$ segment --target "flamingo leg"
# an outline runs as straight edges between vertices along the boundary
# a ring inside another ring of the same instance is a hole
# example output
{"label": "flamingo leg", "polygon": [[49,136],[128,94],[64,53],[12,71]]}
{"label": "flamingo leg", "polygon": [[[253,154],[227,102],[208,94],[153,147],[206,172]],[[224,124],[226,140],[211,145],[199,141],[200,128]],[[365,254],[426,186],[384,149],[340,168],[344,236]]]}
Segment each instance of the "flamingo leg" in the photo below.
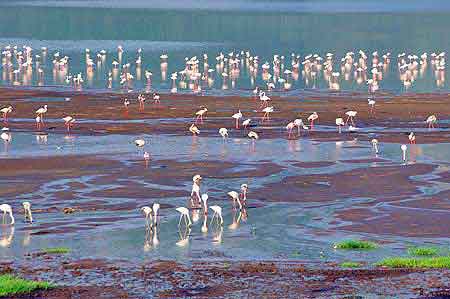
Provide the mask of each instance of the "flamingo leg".
{"label": "flamingo leg", "polygon": [[182,218],[183,217],[183,213],[182,215],[181,213],[178,225],[178,227],[180,227]]}

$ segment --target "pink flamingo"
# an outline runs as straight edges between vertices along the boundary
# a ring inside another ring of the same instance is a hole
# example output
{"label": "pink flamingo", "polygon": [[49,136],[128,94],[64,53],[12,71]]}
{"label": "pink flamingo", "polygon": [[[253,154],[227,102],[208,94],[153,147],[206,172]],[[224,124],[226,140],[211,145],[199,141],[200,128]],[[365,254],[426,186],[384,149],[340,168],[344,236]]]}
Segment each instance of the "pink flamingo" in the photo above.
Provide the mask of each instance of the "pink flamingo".
{"label": "pink flamingo", "polygon": [[70,116],[67,116],[62,119],[64,120],[67,131],[68,132],[70,132],[71,128],[72,127],[74,122],[75,122],[75,119],[74,118]]}
{"label": "pink flamingo", "polygon": [[7,106],[9,107],[5,107],[1,109],[0,110],[0,111],[3,115],[3,119],[4,123],[7,123],[8,121],[8,114],[12,112],[13,110],[12,106]]}
{"label": "pink flamingo", "polygon": [[200,121],[200,123],[203,123],[203,116],[207,113],[208,109],[205,107],[199,110],[195,113],[196,117],[195,122]]}
{"label": "pink flamingo", "polygon": [[309,120],[311,124],[311,128],[315,127],[314,126],[314,121],[318,120],[319,118],[319,117],[317,113],[318,112],[313,112],[308,118],[308,122]]}

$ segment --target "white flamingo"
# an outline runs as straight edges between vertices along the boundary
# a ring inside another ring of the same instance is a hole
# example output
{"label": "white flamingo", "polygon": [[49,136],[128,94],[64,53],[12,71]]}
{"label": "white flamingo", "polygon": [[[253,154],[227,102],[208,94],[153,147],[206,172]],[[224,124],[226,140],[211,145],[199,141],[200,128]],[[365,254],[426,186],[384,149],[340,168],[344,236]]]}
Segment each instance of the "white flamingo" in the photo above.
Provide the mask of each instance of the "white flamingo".
{"label": "white flamingo", "polygon": [[288,136],[291,136],[293,130],[295,126],[295,123],[294,122],[290,122],[286,125],[286,129],[288,132]]}
{"label": "white flamingo", "polygon": [[248,129],[247,128],[250,124],[251,123],[251,119],[245,119],[247,120],[243,121],[242,125],[244,126],[244,129]]}
{"label": "white flamingo", "polygon": [[[40,117],[39,118],[40,124],[41,123],[43,123],[43,117],[46,112],[47,114],[48,108],[48,106],[47,105],[43,105],[45,106],[41,107],[37,110],[36,111],[37,117]],[[37,120],[38,118],[36,118],[36,119]]]}
{"label": "white flamingo", "polygon": [[378,144],[378,140],[376,139],[372,139],[371,141],[373,149],[374,149],[376,154],[380,153],[379,152]]}
{"label": "white flamingo", "polygon": [[402,156],[403,162],[406,162],[406,155],[407,147],[404,143],[402,146],[401,144]]}
{"label": "white flamingo", "polygon": [[310,121],[311,127],[312,129],[314,125],[314,121],[315,121],[319,119],[319,117],[317,113],[318,112],[314,112],[308,117],[308,121]]}
{"label": "white flamingo", "polygon": [[370,107],[370,113],[373,113],[375,104],[376,104],[376,101],[373,99],[368,99],[368,104]]}
{"label": "white flamingo", "polygon": [[31,209],[31,203],[27,201],[26,201],[22,203],[24,209],[25,219],[29,221],[31,224],[33,221],[33,219]]}
{"label": "white flamingo", "polygon": [[416,137],[414,133],[415,132],[411,132],[408,136],[408,138],[410,142],[410,144],[415,144],[416,142]]}
{"label": "white flamingo", "polygon": [[430,115],[426,120],[427,125],[428,123],[428,128],[434,128],[434,126],[437,121],[437,117],[434,115]]}
{"label": "white flamingo", "polygon": [[261,102],[261,106],[263,106],[267,107],[268,103],[269,100],[270,102],[270,97],[269,97],[264,93],[266,92],[260,92],[259,97]]}
{"label": "white flamingo", "polygon": [[207,114],[208,109],[205,107],[201,109],[196,112],[195,115],[196,115],[195,122],[200,121],[202,124],[203,120],[203,116]]}
{"label": "white flamingo", "polygon": [[153,224],[152,213],[153,212],[151,208],[147,206],[145,206],[140,209],[143,214],[144,214],[145,218],[146,229],[148,229],[152,228]]}
{"label": "white flamingo", "polygon": [[338,127],[338,132],[341,133],[341,127],[345,125],[343,118],[336,118],[336,124]]}
{"label": "white flamingo", "polygon": [[217,220],[219,225],[223,225],[223,221],[224,223],[222,216],[222,208],[220,206],[214,205],[215,206],[210,206],[210,209],[214,212],[210,223],[211,225],[216,218]]}
{"label": "white flamingo", "polygon": [[354,121],[354,117],[357,115],[357,111],[348,111],[345,113],[347,116],[347,118],[345,123],[347,124],[350,119],[352,121],[350,122],[354,125],[355,125]]}
{"label": "white flamingo", "polygon": [[243,115],[239,109],[238,113],[233,114],[232,117],[233,118],[235,119],[235,128],[238,129],[239,129],[239,123],[240,119],[244,116]]}
{"label": "white flamingo", "polygon": [[71,127],[72,127],[76,120],[72,117],[71,116],[67,116],[61,119],[63,119],[64,120],[67,131],[68,132],[70,132]]}
{"label": "white flamingo", "polygon": [[221,135],[224,140],[228,137],[228,130],[225,128],[220,128],[219,130],[219,134]]}
{"label": "white flamingo", "polygon": [[274,107],[272,106],[270,106],[265,108],[261,111],[265,113],[264,114],[262,120],[264,121],[265,119],[269,120],[270,118],[270,113],[273,113],[274,111]]}
{"label": "white flamingo", "polygon": [[15,220],[13,216],[12,207],[8,204],[1,204],[0,207],[0,212],[3,212],[3,223],[5,223],[5,217],[7,213],[8,213],[11,220],[10,226],[11,224],[12,226],[15,222]]}
{"label": "white flamingo", "polygon": [[13,107],[11,106],[7,106],[9,107],[3,107],[0,111],[2,113],[3,117],[3,121],[6,123],[8,119],[8,114],[12,112],[13,111]]}
{"label": "white flamingo", "polygon": [[242,206],[239,195],[236,191],[231,191],[227,193],[228,197],[229,195],[233,201],[233,207],[234,209],[236,205],[236,201],[238,203],[240,211],[242,208]]}
{"label": "white flamingo", "polygon": [[189,227],[192,225],[192,222],[189,215],[189,210],[187,208],[183,207],[177,207],[176,210],[180,213],[180,217],[179,221],[178,226],[181,226],[181,222],[183,218],[184,220],[186,225]]}
{"label": "white flamingo", "polygon": [[192,124],[189,128],[189,130],[193,135],[194,136],[198,135],[200,134],[200,130],[198,128],[195,124]]}

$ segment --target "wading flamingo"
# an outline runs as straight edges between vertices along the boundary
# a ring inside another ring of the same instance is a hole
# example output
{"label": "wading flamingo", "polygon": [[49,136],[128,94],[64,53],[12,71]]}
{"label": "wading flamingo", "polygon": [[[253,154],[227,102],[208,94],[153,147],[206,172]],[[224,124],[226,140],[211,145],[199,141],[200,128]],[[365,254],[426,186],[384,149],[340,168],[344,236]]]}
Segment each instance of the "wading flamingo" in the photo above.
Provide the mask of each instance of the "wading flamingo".
{"label": "wading flamingo", "polygon": [[301,119],[295,119],[294,121],[294,125],[297,127],[297,131],[299,135],[300,133],[301,128],[305,129],[303,130],[308,130],[308,127],[304,125],[303,120]]}
{"label": "wading flamingo", "polygon": [[67,131],[68,132],[70,132],[71,128],[76,120],[72,117],[71,116],[67,116],[61,119],[63,119],[64,120]]}
{"label": "wading flamingo", "polygon": [[288,133],[288,137],[290,137],[295,126],[295,123],[294,122],[290,122],[286,125],[286,129]]}
{"label": "wading flamingo", "polygon": [[368,99],[368,104],[370,107],[370,111],[368,112],[373,113],[374,111],[374,107],[376,103],[377,102],[373,99]]}
{"label": "wading flamingo", "polygon": [[259,139],[259,135],[255,132],[254,131],[250,131],[247,136],[254,141],[254,140],[258,140]]}
{"label": "wading flamingo", "polygon": [[229,195],[233,201],[233,208],[236,208],[236,202],[238,203],[240,211],[242,208],[242,206],[239,195],[236,191],[231,191],[227,193],[228,197]]}
{"label": "wading flamingo", "polygon": [[201,109],[196,112],[195,115],[196,115],[195,122],[200,121],[200,123],[203,123],[203,116],[207,114],[208,109],[205,107]]}
{"label": "wading flamingo", "polygon": [[43,105],[45,106],[41,107],[37,110],[36,111],[37,117],[36,119],[37,121],[39,116],[39,121],[42,125],[44,123],[43,119],[45,118],[43,117],[46,112],[47,114],[48,108],[48,106],[47,105]]}
{"label": "wading flamingo", "polygon": [[201,201],[200,190],[200,185],[202,178],[199,174],[195,175],[192,177],[193,183],[191,193],[191,206],[194,207]]}
{"label": "wading flamingo", "polygon": [[408,136],[408,137],[410,144],[415,144],[416,142],[416,137],[414,133],[415,132],[411,132]]}
{"label": "wading flamingo", "polygon": [[338,128],[338,132],[341,133],[341,127],[345,125],[343,118],[336,118],[336,124]]}
{"label": "wading flamingo", "polygon": [[407,145],[403,144],[402,146],[401,144],[402,156],[403,162],[406,162],[406,157]]}
{"label": "wading flamingo", "polygon": [[187,208],[183,207],[179,207],[175,209],[180,213],[180,217],[178,226],[179,226],[180,228],[182,219],[186,220],[185,221],[185,223],[189,228],[192,224],[192,222],[189,215],[189,210]]}
{"label": "wading flamingo", "polygon": [[348,111],[345,113],[347,116],[347,118],[345,124],[347,124],[349,120],[351,121],[352,125],[355,125],[354,121],[354,117],[357,115],[357,111]]}
{"label": "wading flamingo", "polygon": [[31,224],[33,221],[33,219],[31,209],[31,204],[27,201],[26,201],[22,203],[24,209],[25,219],[26,220],[28,220]]}
{"label": "wading flamingo", "polygon": [[223,221],[224,223],[222,216],[222,208],[220,206],[215,205],[210,207],[210,209],[214,211],[213,215],[211,219],[210,225],[212,224],[215,219],[217,219],[219,225],[223,225]]}
{"label": "wading flamingo", "polygon": [[152,206],[153,215],[154,219],[153,218],[154,222],[154,225],[157,226],[158,224],[158,212],[160,208],[160,204],[158,203],[154,203]]}
{"label": "wading flamingo", "polygon": [[250,124],[251,123],[251,119],[245,119],[247,120],[243,121],[242,126],[243,124],[244,129],[248,129],[247,128]]}
{"label": "wading flamingo", "polygon": [[314,112],[308,117],[308,121],[310,121],[310,125],[312,129],[314,126],[314,121],[318,120],[319,118],[318,114],[316,113],[318,112]]}
{"label": "wading flamingo", "polygon": [[152,209],[150,207],[146,206],[145,206],[140,209],[143,214],[144,214],[145,218],[145,223],[146,229],[151,229],[153,225],[152,213]]}
{"label": "wading flamingo", "polygon": [[3,120],[6,124],[8,121],[8,114],[12,112],[13,111],[13,107],[11,106],[7,106],[9,107],[3,107],[0,111],[2,113],[3,117]]}
{"label": "wading flamingo", "polygon": [[228,137],[228,130],[225,128],[220,128],[219,130],[219,134],[221,135],[224,140]]}
{"label": "wading flamingo", "polygon": [[262,120],[263,122],[265,119],[269,120],[270,118],[270,113],[273,113],[274,111],[274,107],[272,106],[270,106],[265,108],[261,111],[265,113],[264,114]]}
{"label": "wading flamingo", "polygon": [[267,107],[268,103],[269,100],[270,102],[270,97],[269,97],[264,93],[266,92],[260,92],[259,96],[261,103],[261,107]]}
{"label": "wading flamingo", "polygon": [[371,141],[372,147],[375,151],[376,155],[377,154],[379,153],[378,144],[378,140],[376,139],[372,139]]}
{"label": "wading flamingo", "polygon": [[15,222],[15,220],[13,216],[12,207],[10,205],[6,204],[1,204],[0,207],[0,212],[3,212],[3,223],[5,223],[6,219],[5,217],[7,213],[8,213],[11,220],[10,226],[11,224],[12,226]]}
{"label": "wading flamingo", "polygon": [[156,93],[154,93],[153,96],[154,103],[160,103],[160,95]]}
{"label": "wading flamingo", "polygon": [[206,215],[208,211],[208,207],[207,202],[208,198],[209,198],[207,194],[202,194],[201,197],[202,203],[203,201],[204,214]]}
{"label": "wading flamingo", "polygon": [[436,126],[434,126],[437,121],[437,117],[434,115],[430,115],[426,120],[427,125],[428,123],[428,128],[433,128]]}
{"label": "wading flamingo", "polygon": [[195,124],[192,124],[189,128],[189,130],[193,135],[194,136],[198,135],[200,134],[200,130],[198,128]]}
{"label": "wading flamingo", "polygon": [[235,119],[235,128],[238,129],[239,129],[239,122],[240,120],[243,116],[240,110],[239,109],[238,113],[233,114],[232,117],[233,118]]}

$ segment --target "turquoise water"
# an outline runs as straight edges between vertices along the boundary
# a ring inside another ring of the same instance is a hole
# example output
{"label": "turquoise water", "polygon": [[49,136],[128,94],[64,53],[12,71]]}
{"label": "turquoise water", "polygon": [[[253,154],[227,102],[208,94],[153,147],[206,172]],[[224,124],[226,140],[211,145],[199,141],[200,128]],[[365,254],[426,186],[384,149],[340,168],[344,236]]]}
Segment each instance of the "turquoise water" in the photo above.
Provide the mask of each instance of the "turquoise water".
{"label": "turquoise water", "polygon": [[[3,13],[0,22],[0,46],[13,45],[29,45],[35,49],[34,54],[39,54],[41,46],[48,46],[49,52],[46,63],[42,65],[46,75],[41,86],[64,86],[64,78],[55,80],[51,67],[52,55],[58,51],[70,57],[70,74],[82,73],[85,80],[84,88],[103,89],[107,87],[107,74],[111,69],[112,60],[117,58],[117,46],[122,45],[125,50],[122,63],[131,62],[131,72],[135,77],[133,88],[142,90],[145,86],[144,70],[149,70],[153,73],[152,88],[167,92],[171,87],[170,79],[162,80],[159,56],[163,53],[169,54],[167,77],[183,68],[185,57],[197,56],[201,59],[203,53],[209,54],[210,67],[214,69],[215,58],[218,53],[238,52],[247,50],[260,57],[260,66],[266,61],[271,62],[274,54],[286,55],[286,68],[290,67],[290,54],[295,53],[302,57],[316,53],[324,57],[327,52],[335,53],[334,68],[339,71],[339,59],[348,51],[358,52],[362,48],[368,55],[377,49],[381,55],[390,51],[393,58],[380,84],[380,89],[397,93],[405,90],[399,79],[396,59],[398,53],[417,54],[446,51],[450,42],[450,35],[447,29],[450,24],[450,3],[442,1],[364,1],[207,1],[112,1],[1,1],[0,6]],[[224,94],[245,94],[256,85],[264,86],[259,75],[253,86],[247,71],[243,70],[235,83],[228,82],[227,90],[222,89],[222,78],[219,71],[214,73],[212,86],[202,88],[208,92]],[[409,91],[418,92],[448,90],[447,80],[437,85],[435,75],[430,65],[413,83]],[[94,59],[97,52],[103,49],[107,51],[106,61],[88,78],[85,65],[84,48],[90,48]],[[293,83],[294,93],[311,88],[327,91],[328,85],[325,79],[319,76],[317,80],[306,82],[302,77]],[[340,90],[368,91],[366,84],[358,84],[353,80],[345,80],[341,77]],[[139,71],[134,64],[137,48],[142,48],[142,65]],[[35,69],[27,85],[39,85]],[[13,84],[4,74],[2,84]],[[114,81],[112,88],[119,88],[118,82]],[[444,70],[444,76],[448,76],[448,70]]]}

